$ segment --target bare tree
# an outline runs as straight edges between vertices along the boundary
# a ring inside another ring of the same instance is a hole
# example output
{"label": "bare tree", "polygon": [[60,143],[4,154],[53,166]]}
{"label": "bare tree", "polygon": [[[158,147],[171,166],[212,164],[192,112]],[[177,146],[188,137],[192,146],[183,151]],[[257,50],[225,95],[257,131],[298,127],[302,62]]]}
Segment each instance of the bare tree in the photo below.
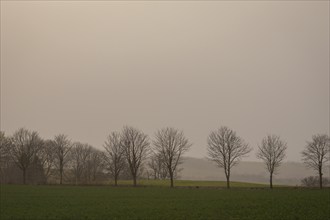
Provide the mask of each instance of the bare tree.
{"label": "bare tree", "polygon": [[2,131],[0,131],[0,160],[2,161],[7,160],[10,154],[10,149],[11,141],[9,137],[6,137],[4,132]]}
{"label": "bare tree", "polygon": [[95,182],[97,178],[97,174],[102,171],[103,167],[104,167],[103,160],[103,152],[94,148],[91,148],[91,151],[88,157],[87,162],[86,174],[89,184],[91,181]]}
{"label": "bare tree", "polygon": [[185,137],[183,131],[179,131],[173,128],[164,128],[156,132],[155,139],[153,142],[154,147],[154,151],[159,155],[161,160],[165,165],[168,171],[169,176],[171,181],[170,186],[174,188],[174,174],[177,169],[178,165],[182,163],[181,159],[183,154],[188,151],[191,145]]}
{"label": "bare tree", "polygon": [[152,153],[147,164],[150,169],[151,172],[154,179],[166,179],[168,176],[168,170],[164,162],[164,160],[160,154],[158,153]]}
{"label": "bare tree", "polygon": [[[147,164],[153,174],[153,176],[155,180],[158,179],[158,166],[157,161],[155,157],[155,155],[153,155],[150,159]],[[151,173],[148,170],[148,174]],[[148,179],[149,179],[149,175],[148,175]]]}
{"label": "bare tree", "polygon": [[273,174],[276,174],[277,169],[281,164],[281,163],[285,157],[287,146],[285,142],[281,140],[279,136],[273,135],[269,135],[263,139],[260,146],[258,147],[257,158],[263,160],[266,165],[266,168],[270,174],[270,187],[272,190],[273,186]]}
{"label": "bare tree", "polygon": [[127,164],[126,155],[125,157],[125,164],[118,178],[119,179],[127,180],[131,180],[132,178],[132,176],[130,168],[128,162]]}
{"label": "bare tree", "polygon": [[153,153],[150,158],[147,164],[150,169],[151,172],[155,180],[157,179],[161,179],[160,174],[161,174],[161,170],[164,166],[164,164],[161,158],[161,155],[154,153]]}
{"label": "bare tree", "polygon": [[71,141],[69,140],[67,136],[63,134],[56,135],[53,141],[53,145],[55,153],[55,165],[59,172],[60,176],[60,184],[62,184],[63,180],[64,169],[66,164],[67,164],[68,159],[67,157],[69,152],[72,147]]}
{"label": "bare tree", "polygon": [[219,167],[224,169],[225,174],[227,181],[227,188],[230,188],[230,173],[233,166],[237,165],[241,158],[245,156],[252,150],[243,140],[243,139],[235,134],[237,133],[227,127],[222,127],[215,131],[212,131],[208,137],[207,144],[208,142],[208,159],[216,163]]}
{"label": "bare tree", "polygon": [[6,174],[5,170],[8,168],[10,160],[10,148],[11,142],[9,137],[6,137],[4,132],[2,131],[0,131],[0,173],[1,177],[0,179],[5,182],[6,180]]}
{"label": "bare tree", "polygon": [[114,180],[115,182],[115,186],[117,186],[118,177],[119,177],[121,171],[124,169],[126,161],[124,147],[123,147],[120,134],[116,132],[112,132],[112,133],[108,135],[107,139],[104,144],[105,154],[104,152],[104,157],[107,168],[108,169],[111,176]]}
{"label": "bare tree", "polygon": [[133,180],[133,185],[136,186],[137,184],[137,178],[141,170],[143,163],[146,158],[149,151],[150,144],[148,138],[149,137],[139,130],[135,128],[126,126],[125,128],[124,126],[121,136],[122,144],[127,162],[129,166]]}
{"label": "bare tree", "polygon": [[11,142],[10,143],[10,138],[6,137],[4,132],[2,131],[0,131],[0,159],[4,157],[9,155],[9,151]]}
{"label": "bare tree", "polygon": [[322,174],[323,165],[330,160],[330,139],[328,135],[324,134],[317,134],[319,135],[314,135],[312,138],[312,142],[307,142],[307,145],[305,149],[302,153],[303,160],[306,165],[311,168],[317,171],[318,171],[319,177],[319,185],[322,190],[322,180],[323,172]]}
{"label": "bare tree", "polygon": [[11,146],[10,153],[13,160],[22,171],[23,173],[23,184],[26,184],[26,172],[28,168],[33,162],[36,158],[38,153],[43,146],[43,142],[41,138],[39,136],[37,132],[33,131],[32,132],[26,129],[22,128],[18,129],[13,135],[11,139]]}
{"label": "bare tree", "polygon": [[86,170],[88,158],[91,153],[92,148],[91,146],[87,144],[83,144],[79,142],[75,142],[73,147],[70,151],[70,162],[73,173],[75,180],[75,182],[76,186],[79,182],[80,183],[82,175],[83,175]]}
{"label": "bare tree", "polygon": [[51,175],[54,168],[55,160],[56,155],[55,154],[54,142],[51,140],[46,140],[45,142],[44,140],[44,145],[40,151],[39,151],[38,155],[41,165],[43,168],[46,181],[48,181],[50,176]]}
{"label": "bare tree", "polygon": [[[158,168],[158,178],[163,180],[168,178],[169,177],[168,170],[165,163],[164,162],[164,158],[160,155],[159,154],[157,155],[156,156]],[[174,175],[174,179],[176,179],[178,176],[178,172],[179,172],[183,169],[179,169],[175,171]]]}

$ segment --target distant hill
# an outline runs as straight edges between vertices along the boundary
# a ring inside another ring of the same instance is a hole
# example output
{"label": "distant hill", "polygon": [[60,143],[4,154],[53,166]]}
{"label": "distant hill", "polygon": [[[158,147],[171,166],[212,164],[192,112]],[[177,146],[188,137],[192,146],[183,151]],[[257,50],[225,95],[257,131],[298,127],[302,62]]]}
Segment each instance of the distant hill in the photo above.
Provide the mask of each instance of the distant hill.
{"label": "distant hill", "polygon": [[[219,168],[213,163],[207,159],[186,157],[183,160],[183,164],[179,167],[184,169],[180,173],[180,179],[191,180],[225,180],[225,177],[223,169]],[[269,179],[269,175],[267,171],[266,171],[262,162],[249,162],[241,161],[238,165],[232,168],[231,181],[239,181],[261,183],[268,183]],[[313,170],[306,168],[303,163],[295,162],[284,162],[280,168],[278,174],[274,176],[273,180],[274,184],[295,185],[301,185],[301,179],[308,176],[314,176],[317,174]],[[329,167],[326,167],[324,174],[325,177],[329,177]]]}

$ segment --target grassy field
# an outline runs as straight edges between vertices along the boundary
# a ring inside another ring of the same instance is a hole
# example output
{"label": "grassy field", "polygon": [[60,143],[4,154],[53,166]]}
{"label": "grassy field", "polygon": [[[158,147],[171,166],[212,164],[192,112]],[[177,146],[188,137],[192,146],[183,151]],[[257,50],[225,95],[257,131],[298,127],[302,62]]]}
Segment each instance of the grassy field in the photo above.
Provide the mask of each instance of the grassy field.
{"label": "grassy field", "polygon": [[[11,185],[1,185],[1,200],[0,219],[86,219],[221,219],[228,220],[241,219],[284,220],[288,219],[325,220],[330,219],[330,190],[279,188],[272,190],[261,188],[234,188],[229,190],[216,188],[176,188],[172,189],[165,187],[137,187],[85,186],[33,186]],[[189,183],[183,181],[179,183],[184,185]],[[194,184],[202,185],[196,181]]]}

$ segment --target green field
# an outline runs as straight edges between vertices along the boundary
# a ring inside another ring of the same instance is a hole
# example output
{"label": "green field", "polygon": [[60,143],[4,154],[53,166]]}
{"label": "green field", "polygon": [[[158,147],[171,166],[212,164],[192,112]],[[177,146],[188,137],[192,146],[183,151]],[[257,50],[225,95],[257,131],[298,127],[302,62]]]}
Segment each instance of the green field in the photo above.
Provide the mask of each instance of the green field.
{"label": "green field", "polygon": [[[85,186],[33,186],[11,185],[1,185],[1,210],[0,219],[87,219],[224,219],[228,220],[241,219],[284,220],[288,219],[325,220],[330,219],[330,190],[283,188],[278,188],[271,190],[264,188],[233,188],[229,190],[222,188],[187,188],[181,187],[172,189],[165,187],[137,187]],[[194,185],[225,184],[217,182],[200,182],[178,181],[176,185]],[[240,187],[248,184],[236,183]],[[165,184],[159,181],[159,185]]]}

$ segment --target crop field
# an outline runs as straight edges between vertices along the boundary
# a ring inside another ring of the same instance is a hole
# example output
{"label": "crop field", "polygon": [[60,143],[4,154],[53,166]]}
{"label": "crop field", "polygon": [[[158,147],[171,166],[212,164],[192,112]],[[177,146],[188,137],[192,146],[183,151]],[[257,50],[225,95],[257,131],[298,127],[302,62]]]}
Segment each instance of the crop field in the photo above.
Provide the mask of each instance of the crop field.
{"label": "crop field", "polygon": [[[330,190],[291,188],[276,188],[272,190],[247,184],[236,183],[237,187],[229,190],[216,187],[180,187],[172,189],[158,186],[166,183],[151,181],[140,185],[154,185],[154,187],[147,186],[133,187],[122,186],[118,187],[106,186],[60,186],[56,185],[46,186],[1,185],[1,200],[0,219],[74,219],[222,219],[227,220],[241,219],[284,220],[288,219],[325,220],[330,219]],[[178,181],[176,185],[202,186],[225,184],[218,182],[200,182]]]}

